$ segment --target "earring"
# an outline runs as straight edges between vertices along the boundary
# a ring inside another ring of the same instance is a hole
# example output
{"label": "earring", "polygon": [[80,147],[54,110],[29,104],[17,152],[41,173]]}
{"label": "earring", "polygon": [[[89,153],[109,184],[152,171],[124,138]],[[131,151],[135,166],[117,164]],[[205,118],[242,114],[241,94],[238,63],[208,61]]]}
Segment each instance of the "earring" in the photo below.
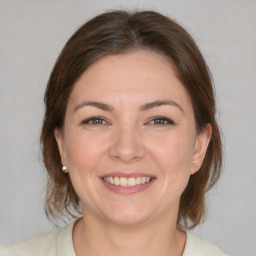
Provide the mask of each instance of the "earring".
{"label": "earring", "polygon": [[197,170],[197,167],[195,163],[192,164],[192,165],[194,168],[194,170]]}
{"label": "earring", "polygon": [[67,167],[65,163],[63,163],[62,166],[62,172],[66,173],[67,171]]}

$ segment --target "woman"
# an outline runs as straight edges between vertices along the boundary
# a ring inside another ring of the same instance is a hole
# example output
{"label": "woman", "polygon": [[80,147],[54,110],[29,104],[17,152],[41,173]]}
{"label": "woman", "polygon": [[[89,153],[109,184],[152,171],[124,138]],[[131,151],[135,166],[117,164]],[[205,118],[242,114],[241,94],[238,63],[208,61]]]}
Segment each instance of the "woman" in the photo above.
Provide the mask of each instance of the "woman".
{"label": "woman", "polygon": [[86,23],[71,37],[60,54],[50,77],[45,96],[46,111],[41,136],[41,141],[44,161],[49,177],[46,201],[46,212],[48,217],[59,218],[82,211],[82,217],[74,221],[65,228],[35,237],[21,243],[1,247],[0,255],[67,255],[71,256],[110,255],[168,255],[179,256],[208,255],[220,256],[225,254],[214,245],[204,240],[187,230],[200,224],[204,220],[205,206],[205,194],[217,181],[220,174],[222,158],[221,141],[218,127],[215,118],[215,105],[214,94],[208,68],[200,52],[192,39],[185,30],[172,20],[158,13],[150,11],[129,13],[124,11],[114,11],[99,15]]}

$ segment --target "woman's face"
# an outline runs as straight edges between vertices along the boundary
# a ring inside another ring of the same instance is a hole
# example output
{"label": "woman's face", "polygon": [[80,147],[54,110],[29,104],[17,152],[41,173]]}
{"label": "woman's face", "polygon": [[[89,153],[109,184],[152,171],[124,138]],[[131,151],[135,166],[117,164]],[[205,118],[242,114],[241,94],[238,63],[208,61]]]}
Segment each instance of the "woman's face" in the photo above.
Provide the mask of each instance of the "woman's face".
{"label": "woman's face", "polygon": [[193,166],[193,162],[200,168],[206,151],[211,133],[211,126],[199,135],[196,133],[194,115],[189,95],[178,79],[171,63],[164,57],[155,53],[144,51],[138,51],[129,54],[111,55],[102,58],[89,67],[75,84],[67,106],[64,128],[62,132],[56,129],[55,134],[58,144],[62,161],[66,163],[74,188],[80,199],[84,213],[113,223],[122,224],[136,224],[166,218],[177,218],[180,197],[188,182],[190,175],[196,171]]}

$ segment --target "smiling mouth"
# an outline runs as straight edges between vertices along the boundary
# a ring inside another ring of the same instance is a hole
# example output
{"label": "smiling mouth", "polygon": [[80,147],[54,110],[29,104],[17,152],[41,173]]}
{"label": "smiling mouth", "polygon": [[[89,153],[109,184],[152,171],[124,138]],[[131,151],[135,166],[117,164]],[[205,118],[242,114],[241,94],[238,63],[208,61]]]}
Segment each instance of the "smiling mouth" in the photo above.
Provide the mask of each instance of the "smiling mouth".
{"label": "smiling mouth", "polygon": [[106,183],[117,186],[124,187],[133,187],[138,185],[142,185],[150,182],[154,179],[150,177],[130,177],[128,178],[124,177],[120,177],[114,176],[116,177],[103,177],[103,179]]}

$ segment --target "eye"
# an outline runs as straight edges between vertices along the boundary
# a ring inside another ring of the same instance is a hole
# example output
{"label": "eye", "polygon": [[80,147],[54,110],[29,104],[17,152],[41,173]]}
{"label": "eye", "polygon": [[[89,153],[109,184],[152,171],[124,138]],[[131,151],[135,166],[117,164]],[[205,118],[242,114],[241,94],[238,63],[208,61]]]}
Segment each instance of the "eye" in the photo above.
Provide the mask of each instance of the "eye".
{"label": "eye", "polygon": [[164,117],[155,117],[148,123],[151,125],[173,125],[175,124],[174,121],[168,118]]}
{"label": "eye", "polygon": [[99,117],[92,117],[87,119],[83,121],[82,120],[82,124],[95,125],[104,125],[109,124],[103,119],[105,118]]}

